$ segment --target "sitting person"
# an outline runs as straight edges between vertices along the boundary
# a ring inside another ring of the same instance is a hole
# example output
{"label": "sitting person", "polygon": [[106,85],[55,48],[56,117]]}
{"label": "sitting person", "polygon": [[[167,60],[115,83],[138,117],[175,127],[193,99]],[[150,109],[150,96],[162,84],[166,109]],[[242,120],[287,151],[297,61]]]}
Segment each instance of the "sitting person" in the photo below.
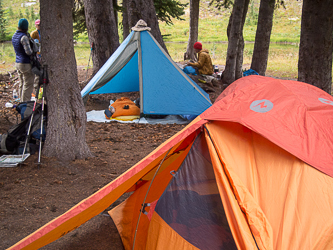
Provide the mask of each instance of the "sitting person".
{"label": "sitting person", "polygon": [[215,72],[213,72],[213,67],[211,58],[207,49],[202,49],[202,45],[200,42],[196,42],[193,47],[194,47],[194,52],[197,53],[198,53],[198,61],[196,62],[190,62],[186,64],[189,66],[193,66],[191,67],[197,68],[199,74],[204,75],[211,75]]}

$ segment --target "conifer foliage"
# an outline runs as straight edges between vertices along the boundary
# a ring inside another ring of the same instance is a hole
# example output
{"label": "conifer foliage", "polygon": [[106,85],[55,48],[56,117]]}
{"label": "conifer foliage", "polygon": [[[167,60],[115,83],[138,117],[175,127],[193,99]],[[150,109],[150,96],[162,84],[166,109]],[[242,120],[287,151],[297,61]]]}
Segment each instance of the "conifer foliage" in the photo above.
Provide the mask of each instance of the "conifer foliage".
{"label": "conifer foliage", "polygon": [[[175,18],[179,20],[185,20],[181,16],[185,13],[184,9],[188,6],[188,3],[183,4],[178,0],[153,0],[156,13],[158,20],[165,22],[170,25],[172,25],[172,18]],[[86,24],[85,14],[83,0],[74,0],[74,7],[72,11],[73,15],[74,25],[74,37],[78,38],[78,35],[82,33],[85,34],[87,33]],[[116,3],[113,7],[117,12],[123,12],[124,8]]]}
{"label": "conifer foliage", "polygon": [[0,41],[4,41],[6,37],[7,34],[6,29],[7,23],[6,14],[3,8],[2,4],[2,0],[0,0]]}

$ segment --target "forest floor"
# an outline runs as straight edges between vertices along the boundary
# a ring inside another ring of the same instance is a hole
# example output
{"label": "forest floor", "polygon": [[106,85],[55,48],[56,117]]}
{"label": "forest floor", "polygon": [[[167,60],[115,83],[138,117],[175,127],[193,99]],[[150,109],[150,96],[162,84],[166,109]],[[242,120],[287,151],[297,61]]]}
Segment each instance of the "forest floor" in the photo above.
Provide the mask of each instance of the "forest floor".
{"label": "forest floor", "polygon": [[[0,168],[0,249],[6,249],[65,212],[110,182],[147,155],[163,142],[185,127],[186,125],[173,124],[165,125],[127,124],[115,122],[105,123],[87,122],[86,140],[94,156],[86,159],[80,159],[66,163],[60,162],[53,158],[47,158],[41,155],[41,164],[37,166],[38,158],[38,153],[32,155],[21,165],[11,168]],[[115,226],[107,211],[125,199],[126,194],[120,198],[106,210],[81,226],[58,240],[41,249],[87,249],[91,250],[110,249],[123,249],[121,239]],[[12,91],[18,79],[13,71],[11,75],[0,75],[0,134],[5,133],[8,129],[19,121],[18,112],[14,109],[5,107],[5,103],[13,100]],[[115,100],[124,96],[134,100],[138,97],[138,93],[127,93],[89,96],[85,111],[108,109],[110,99]],[[222,90],[221,86],[217,85],[212,87],[205,86],[213,103]],[[87,73],[82,67],[78,67],[79,81],[82,88]]]}

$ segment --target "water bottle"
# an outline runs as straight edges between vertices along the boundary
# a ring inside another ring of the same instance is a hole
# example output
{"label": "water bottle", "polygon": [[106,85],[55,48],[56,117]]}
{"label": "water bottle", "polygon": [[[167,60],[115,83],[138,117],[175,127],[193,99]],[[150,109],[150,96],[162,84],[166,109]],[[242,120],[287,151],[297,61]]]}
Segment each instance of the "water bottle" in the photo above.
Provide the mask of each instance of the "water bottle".
{"label": "water bottle", "polygon": [[31,101],[35,101],[36,99],[35,94],[32,93],[31,96]]}
{"label": "water bottle", "polygon": [[16,99],[18,98],[18,95],[16,89],[14,89],[13,92],[13,98]]}

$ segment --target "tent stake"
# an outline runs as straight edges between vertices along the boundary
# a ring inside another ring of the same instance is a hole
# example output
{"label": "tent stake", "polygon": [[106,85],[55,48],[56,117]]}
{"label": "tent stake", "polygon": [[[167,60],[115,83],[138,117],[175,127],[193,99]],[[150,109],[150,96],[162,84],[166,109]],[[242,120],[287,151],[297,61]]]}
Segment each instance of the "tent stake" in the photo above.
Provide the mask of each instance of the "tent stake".
{"label": "tent stake", "polygon": [[133,243],[132,250],[134,250],[135,246],[135,244],[138,228],[141,215],[143,211],[145,202],[148,195],[149,191],[156,176],[161,166],[169,153],[172,148],[173,147],[171,147],[166,154],[158,167],[152,179],[148,188],[144,199],[142,204],[140,212],[137,223],[136,227],[135,232]]}

